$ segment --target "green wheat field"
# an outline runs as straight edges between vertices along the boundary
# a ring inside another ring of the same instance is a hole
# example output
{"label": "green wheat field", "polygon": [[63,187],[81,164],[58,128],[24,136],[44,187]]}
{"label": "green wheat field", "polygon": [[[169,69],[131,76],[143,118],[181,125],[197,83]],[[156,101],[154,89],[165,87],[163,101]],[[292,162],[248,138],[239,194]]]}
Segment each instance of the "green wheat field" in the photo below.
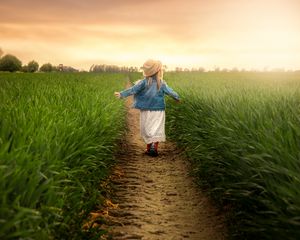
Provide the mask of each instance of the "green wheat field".
{"label": "green wheat field", "polygon": [[[133,81],[141,77],[141,73],[128,74],[96,73],[0,73],[0,239],[95,239],[102,234],[100,230],[82,228],[87,216],[96,205],[101,205],[106,189],[100,187],[115,160],[114,155],[125,130],[126,109],[123,102],[114,98],[113,92],[124,88],[128,79]],[[300,73],[211,72],[203,73],[179,73],[171,72],[165,74],[165,79],[169,85],[180,94],[182,100],[180,104],[167,104],[167,135],[170,140],[174,141],[192,163],[192,172],[200,186],[216,203],[225,214],[232,239],[300,239]]]}

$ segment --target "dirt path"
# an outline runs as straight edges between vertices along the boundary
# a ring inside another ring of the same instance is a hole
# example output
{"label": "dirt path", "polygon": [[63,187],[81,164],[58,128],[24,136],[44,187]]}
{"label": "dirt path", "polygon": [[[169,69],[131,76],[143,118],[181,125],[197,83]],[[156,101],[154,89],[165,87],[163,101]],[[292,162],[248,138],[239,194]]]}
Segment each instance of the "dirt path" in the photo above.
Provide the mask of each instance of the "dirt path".
{"label": "dirt path", "polygon": [[[216,210],[211,205],[209,201],[199,190],[188,173],[188,165],[182,158],[176,149],[174,144],[168,142],[160,145],[159,157],[155,158],[144,155],[145,144],[141,139],[139,133],[139,111],[134,109],[128,109],[127,123],[129,129],[120,153],[117,165],[111,180],[113,184],[114,188],[113,204],[109,204],[106,214],[107,227],[109,234],[104,239],[116,239],[173,240],[185,239],[206,240],[214,240],[225,239],[225,233],[222,216],[218,215]],[[127,107],[132,102],[131,98],[127,102]]]}

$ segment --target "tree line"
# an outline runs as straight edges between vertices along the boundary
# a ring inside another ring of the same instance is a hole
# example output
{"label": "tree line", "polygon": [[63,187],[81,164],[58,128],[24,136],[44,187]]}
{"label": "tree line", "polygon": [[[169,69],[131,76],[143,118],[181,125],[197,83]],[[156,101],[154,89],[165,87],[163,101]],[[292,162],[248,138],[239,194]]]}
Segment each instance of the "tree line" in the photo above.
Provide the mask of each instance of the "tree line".
{"label": "tree line", "polygon": [[[69,66],[65,66],[62,64],[57,65],[59,66],[55,66],[50,63],[46,63],[41,66],[39,66],[38,62],[34,61],[35,60],[29,61],[27,65],[22,65],[22,63],[20,59],[19,60],[16,56],[9,54],[4,55],[6,56],[1,57],[3,54],[3,52],[0,47],[0,70],[0,71],[15,72],[31,72],[31,73],[39,71],[42,72],[79,72],[79,70]],[[136,67],[121,67],[114,65],[94,65],[94,64],[90,67],[89,72],[137,72],[139,69]]]}
{"label": "tree line", "polygon": [[[76,69],[75,68],[67,66],[63,66],[62,64],[55,66],[50,63],[46,63],[41,66],[39,66],[38,62],[34,61],[35,60],[30,61],[27,65],[22,65],[22,62],[16,57],[10,54],[8,54],[2,57],[0,55],[0,71],[17,72],[15,71],[24,72],[31,72],[31,73],[39,71],[42,72],[76,72],[80,71]],[[104,65],[92,65],[89,70],[89,72],[99,72],[97,73],[104,72],[137,72],[139,68],[133,67],[121,67],[114,65],[106,65],[102,64]]]}
{"label": "tree line", "polygon": [[[24,72],[38,72],[36,71],[45,72],[79,72],[79,70],[69,66],[65,66],[62,64],[55,66],[50,63],[46,63],[40,66],[36,61],[32,60],[26,65],[22,65],[22,62],[15,56],[10,54],[6,54],[6,55],[2,57],[3,53],[2,49],[0,47],[0,71],[17,72],[15,71]],[[235,67],[231,69],[215,67],[213,70],[208,70],[202,67],[196,68],[190,68],[192,69],[186,68],[177,67],[171,71],[180,72],[202,72],[200,73],[207,72],[300,72],[300,70],[286,70],[283,68],[275,68],[271,69],[265,68],[263,70],[251,69],[252,70],[239,69]],[[94,65],[94,64],[90,67],[89,72],[101,73],[102,72],[110,72],[114,73],[123,72],[127,73],[128,72],[137,72],[140,70],[136,67],[130,67],[122,66],[122,67],[115,65],[104,65],[106,64],[98,65]],[[167,66],[164,65],[164,69],[167,70]]]}
{"label": "tree line", "polygon": [[89,72],[137,72],[140,70],[136,67],[128,67],[124,66],[120,67],[116,65],[104,65],[106,64],[98,65],[94,65],[94,64],[90,67]]}
{"label": "tree line", "polygon": [[19,71],[20,72],[31,72],[31,73],[39,71],[42,72],[65,71],[63,72],[78,72],[78,70],[74,68],[67,66],[63,66],[61,63],[59,66],[55,66],[50,63],[46,63],[40,66],[39,67],[39,63],[33,60],[27,63],[29,64],[25,65],[22,65],[22,63],[20,59],[19,60],[16,56],[9,54],[4,55],[6,56],[1,57],[3,53],[1,49],[0,50],[0,71],[15,72]]}

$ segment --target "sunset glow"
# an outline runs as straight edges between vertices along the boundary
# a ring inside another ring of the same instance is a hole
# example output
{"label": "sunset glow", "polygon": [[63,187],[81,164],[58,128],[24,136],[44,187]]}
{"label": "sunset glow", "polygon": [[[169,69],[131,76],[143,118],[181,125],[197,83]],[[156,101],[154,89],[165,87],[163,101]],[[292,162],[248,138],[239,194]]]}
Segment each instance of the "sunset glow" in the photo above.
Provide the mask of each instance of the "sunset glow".
{"label": "sunset glow", "polygon": [[20,58],[24,64],[33,59],[41,63],[50,62],[56,65],[60,63],[73,66],[80,69],[88,69],[93,64],[113,64],[131,66],[139,66],[148,58],[161,59],[170,69],[178,66],[182,67],[229,68],[235,67],[248,69],[255,68],[262,69],[266,67],[271,68],[300,69],[300,0],[255,0],[251,1],[239,0],[216,0],[208,1],[192,0],[183,2],[178,0],[146,1],[131,0],[99,1],[94,0],[80,1],[56,0],[52,1],[18,0],[3,0],[0,6],[0,47],[4,52],[13,54]]}

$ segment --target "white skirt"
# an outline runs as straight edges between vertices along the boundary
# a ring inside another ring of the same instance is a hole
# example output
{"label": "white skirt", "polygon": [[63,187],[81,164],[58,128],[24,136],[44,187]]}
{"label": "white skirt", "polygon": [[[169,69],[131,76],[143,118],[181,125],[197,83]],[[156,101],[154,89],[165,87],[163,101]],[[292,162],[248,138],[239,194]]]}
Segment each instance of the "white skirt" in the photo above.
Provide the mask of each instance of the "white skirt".
{"label": "white skirt", "polygon": [[165,141],[166,138],[165,133],[165,111],[163,110],[159,111],[141,110],[140,113],[140,128],[141,136],[147,145],[153,142],[161,142]]}

